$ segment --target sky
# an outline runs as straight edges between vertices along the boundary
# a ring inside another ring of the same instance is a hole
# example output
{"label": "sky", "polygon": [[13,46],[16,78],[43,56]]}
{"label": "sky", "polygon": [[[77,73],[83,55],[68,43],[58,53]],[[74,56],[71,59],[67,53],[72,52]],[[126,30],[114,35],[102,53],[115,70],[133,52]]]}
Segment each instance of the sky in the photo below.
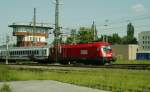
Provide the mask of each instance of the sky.
{"label": "sky", "polygon": [[[126,27],[129,22],[132,22],[135,28],[135,37],[138,37],[138,33],[142,32],[143,31],[150,31],[150,0],[60,0],[61,5],[60,6],[60,25],[61,25],[63,29],[62,31],[66,33],[69,33],[72,28],[78,29],[81,27],[90,27],[91,25],[94,20],[97,27],[99,37],[104,34],[106,35],[110,35],[114,33],[118,33],[121,37],[126,35]],[[55,0],[1,0],[0,3],[0,44],[4,43],[6,38],[6,34],[12,36],[12,28],[7,27],[10,25],[14,22],[20,23],[23,22],[31,22],[33,17],[33,8],[37,8],[37,21],[40,22],[50,23],[53,28],[54,26],[55,4]],[[53,37],[51,33],[49,40],[48,38],[48,42],[52,42]],[[11,37],[12,42],[14,42],[15,38]],[[107,24],[109,26],[103,26]]]}

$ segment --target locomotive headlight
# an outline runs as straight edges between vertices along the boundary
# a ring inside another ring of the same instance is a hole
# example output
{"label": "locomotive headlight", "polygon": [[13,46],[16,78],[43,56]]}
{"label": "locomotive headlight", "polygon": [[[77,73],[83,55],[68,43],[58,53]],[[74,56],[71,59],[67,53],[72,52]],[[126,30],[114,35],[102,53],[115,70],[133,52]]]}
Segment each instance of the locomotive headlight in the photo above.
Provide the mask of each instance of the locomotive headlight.
{"label": "locomotive headlight", "polygon": [[113,55],[111,54],[106,55],[109,57],[110,57]]}

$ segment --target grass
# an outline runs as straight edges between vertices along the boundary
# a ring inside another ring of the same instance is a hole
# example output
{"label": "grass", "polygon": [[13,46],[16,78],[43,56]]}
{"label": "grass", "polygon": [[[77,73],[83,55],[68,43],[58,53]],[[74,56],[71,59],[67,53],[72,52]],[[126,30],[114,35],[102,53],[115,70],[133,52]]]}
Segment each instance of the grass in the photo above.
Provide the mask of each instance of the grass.
{"label": "grass", "polygon": [[54,80],[67,83],[79,85],[93,88],[105,90],[109,90],[115,92],[150,92],[150,71],[142,71],[136,70],[138,71],[132,70],[128,70],[110,69],[105,69],[89,70],[91,69],[83,70],[66,70],[68,69],[62,70],[59,69],[55,70],[51,70],[33,69],[10,69],[9,67],[5,66],[0,66],[0,81],[10,81],[29,80]]}
{"label": "grass", "polygon": [[118,60],[112,64],[150,64],[150,60],[131,60],[133,61],[125,60]]}
{"label": "grass", "polygon": [[9,86],[10,85],[4,84],[2,88],[1,87],[0,92],[11,92],[11,90]]}

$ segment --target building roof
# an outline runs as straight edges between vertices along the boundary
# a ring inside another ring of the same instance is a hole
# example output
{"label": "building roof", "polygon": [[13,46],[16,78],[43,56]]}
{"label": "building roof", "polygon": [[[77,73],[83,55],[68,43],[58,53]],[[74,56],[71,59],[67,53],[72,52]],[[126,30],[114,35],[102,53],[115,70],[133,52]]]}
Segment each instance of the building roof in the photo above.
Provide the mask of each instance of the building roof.
{"label": "building roof", "polygon": [[[30,23],[14,23],[11,25],[8,26],[10,27],[14,27],[12,28],[17,27],[33,27],[34,26],[32,22]],[[36,23],[36,26],[34,27],[39,28],[52,29],[54,28],[50,27],[50,24],[46,23]]]}
{"label": "building roof", "polygon": [[139,34],[144,33],[145,34],[146,33],[150,33],[150,31],[143,31]]}

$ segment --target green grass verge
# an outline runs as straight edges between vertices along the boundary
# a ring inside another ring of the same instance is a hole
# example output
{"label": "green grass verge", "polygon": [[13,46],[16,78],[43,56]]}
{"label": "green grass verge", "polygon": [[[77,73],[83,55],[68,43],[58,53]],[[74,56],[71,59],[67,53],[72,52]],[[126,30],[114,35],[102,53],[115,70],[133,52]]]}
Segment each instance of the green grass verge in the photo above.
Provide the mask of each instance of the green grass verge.
{"label": "green grass verge", "polygon": [[29,80],[54,80],[67,83],[79,85],[88,87],[100,89],[105,90],[109,90],[113,92],[150,92],[150,71],[142,71],[136,70],[138,71],[130,70],[111,69],[105,69],[89,70],[91,69],[83,70],[62,70],[56,69],[58,70],[53,70],[27,69],[11,69],[8,67],[0,66],[0,81],[10,81]]}
{"label": "green grass verge", "polygon": [[1,87],[0,92],[11,92],[11,90],[9,86],[10,85],[4,84],[2,88]]}

